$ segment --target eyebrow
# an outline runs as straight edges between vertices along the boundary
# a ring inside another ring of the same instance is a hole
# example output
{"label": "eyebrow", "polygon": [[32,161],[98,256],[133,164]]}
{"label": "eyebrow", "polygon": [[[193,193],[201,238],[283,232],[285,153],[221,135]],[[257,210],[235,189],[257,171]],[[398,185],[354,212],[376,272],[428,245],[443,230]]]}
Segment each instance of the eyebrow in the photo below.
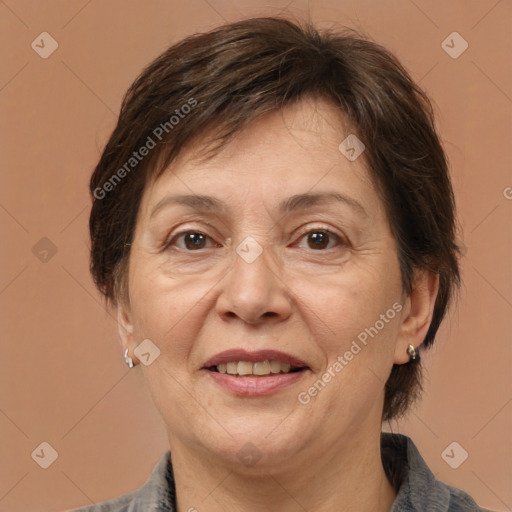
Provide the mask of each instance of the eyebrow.
{"label": "eyebrow", "polygon": [[[314,206],[336,202],[345,204],[363,216],[368,217],[368,214],[360,202],[349,196],[336,192],[325,192],[313,193],[309,192],[300,194],[294,195],[281,202],[278,207],[280,214],[288,214],[294,211],[306,209]],[[150,214],[150,218],[156,215],[158,211],[167,206],[177,204],[181,204],[200,211],[226,211],[225,203],[214,197],[206,195],[173,195],[167,196],[157,203]]]}

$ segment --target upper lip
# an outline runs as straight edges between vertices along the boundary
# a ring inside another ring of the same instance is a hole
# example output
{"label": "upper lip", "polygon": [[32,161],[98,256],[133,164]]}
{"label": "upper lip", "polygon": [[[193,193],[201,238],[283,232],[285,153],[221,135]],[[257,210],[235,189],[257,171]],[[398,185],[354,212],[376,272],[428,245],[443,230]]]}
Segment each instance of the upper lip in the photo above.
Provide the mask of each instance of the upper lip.
{"label": "upper lip", "polygon": [[309,367],[305,362],[298,358],[280,351],[272,350],[259,350],[250,352],[242,349],[231,349],[219,353],[206,361],[202,367],[207,368],[223,363],[242,361],[255,362],[269,360],[275,360],[281,363],[288,363],[292,367]]}

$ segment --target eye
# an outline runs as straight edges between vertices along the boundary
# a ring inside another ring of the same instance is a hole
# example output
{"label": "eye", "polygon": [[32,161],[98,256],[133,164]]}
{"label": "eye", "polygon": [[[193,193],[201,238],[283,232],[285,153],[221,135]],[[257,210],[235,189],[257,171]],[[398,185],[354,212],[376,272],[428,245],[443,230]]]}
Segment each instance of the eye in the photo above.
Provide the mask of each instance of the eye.
{"label": "eye", "polygon": [[165,244],[165,248],[168,248],[176,244],[177,240],[183,239],[184,246],[179,245],[179,248],[186,250],[193,251],[200,249],[204,249],[206,244],[206,240],[212,240],[211,238],[203,233],[198,231],[189,230],[180,232],[175,235]]}
{"label": "eye", "polygon": [[[176,233],[165,245],[165,249],[175,246],[186,251],[196,251],[207,248],[207,242],[214,240],[200,231],[188,230]],[[343,245],[344,243],[340,236],[327,229],[317,228],[303,233],[300,239],[307,238],[307,243],[309,248],[317,251],[332,248],[332,240],[337,241]],[[182,244],[176,242],[183,240]],[[214,246],[220,246],[217,242]]]}
{"label": "eye", "polygon": [[336,241],[343,243],[343,241],[338,235],[327,229],[322,229],[318,228],[309,231],[303,234],[301,238],[307,238],[308,247],[314,250],[320,250],[333,247],[327,247],[332,239],[338,240]]}

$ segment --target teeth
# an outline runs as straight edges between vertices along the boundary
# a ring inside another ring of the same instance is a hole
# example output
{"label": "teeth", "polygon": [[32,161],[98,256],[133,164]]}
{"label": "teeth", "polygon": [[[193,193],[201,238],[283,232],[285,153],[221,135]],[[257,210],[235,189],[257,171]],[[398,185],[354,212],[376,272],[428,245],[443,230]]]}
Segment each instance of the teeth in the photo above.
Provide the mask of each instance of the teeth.
{"label": "teeth", "polygon": [[281,370],[281,363],[278,361],[273,360],[271,361],[270,362],[270,369],[272,373],[279,373]]}
{"label": "teeth", "polygon": [[253,366],[253,373],[256,375],[266,375],[270,374],[270,363],[266,360],[267,361],[259,362],[255,362]]}
{"label": "teeth", "polygon": [[241,375],[249,375],[253,373],[253,363],[249,362],[242,361],[238,362],[238,374]]}
{"label": "teeth", "polygon": [[246,361],[231,362],[225,363],[221,363],[216,367],[219,373],[226,373],[232,375],[254,375],[263,376],[271,374],[286,373],[290,373],[291,365],[287,363],[282,363],[275,360],[267,360],[263,361],[259,361],[254,363]]}

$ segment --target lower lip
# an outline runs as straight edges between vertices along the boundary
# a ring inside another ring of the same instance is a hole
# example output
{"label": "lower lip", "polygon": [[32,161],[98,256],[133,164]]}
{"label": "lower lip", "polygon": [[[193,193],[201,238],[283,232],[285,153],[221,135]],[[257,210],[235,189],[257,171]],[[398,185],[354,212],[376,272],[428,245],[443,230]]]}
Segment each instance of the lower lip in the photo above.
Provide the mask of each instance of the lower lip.
{"label": "lower lip", "polygon": [[227,390],[239,396],[260,396],[269,395],[280,390],[292,385],[302,379],[307,370],[303,370],[286,374],[278,374],[261,377],[243,376],[239,377],[225,373],[225,374],[208,370],[205,370],[215,382]]}

